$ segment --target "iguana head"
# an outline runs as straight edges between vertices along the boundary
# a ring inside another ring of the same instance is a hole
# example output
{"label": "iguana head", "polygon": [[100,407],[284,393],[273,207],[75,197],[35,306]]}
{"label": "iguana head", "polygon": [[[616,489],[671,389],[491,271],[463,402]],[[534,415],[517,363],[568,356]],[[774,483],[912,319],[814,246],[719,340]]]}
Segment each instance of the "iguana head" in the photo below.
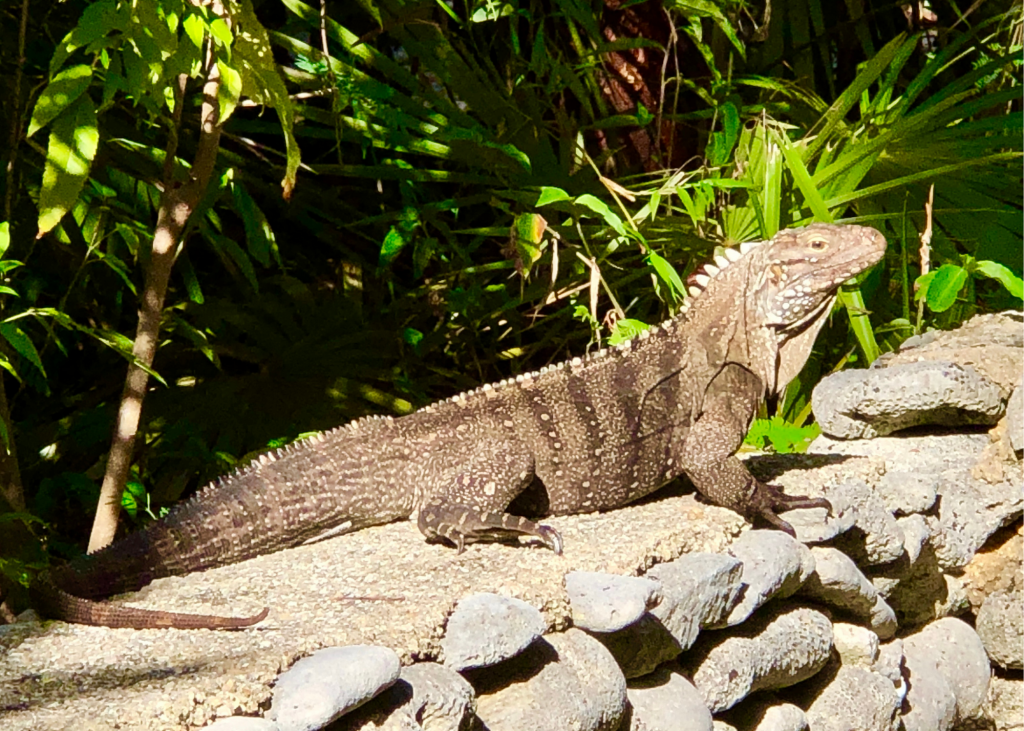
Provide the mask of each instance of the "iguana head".
{"label": "iguana head", "polygon": [[760,276],[755,288],[757,319],[763,326],[775,328],[783,337],[800,333],[808,326],[827,315],[841,284],[877,263],[885,253],[886,241],[882,234],[873,228],[850,225],[812,224],[803,228],[784,230],[760,247]]}
{"label": "iguana head", "polygon": [[719,359],[742,363],[761,378],[767,391],[778,392],[799,373],[807,359],[817,335],[826,320],[842,283],[874,265],[884,256],[886,239],[876,229],[854,225],[812,224],[805,227],[781,231],[770,241],[744,244],[726,251],[693,275],[690,280],[692,297],[685,308],[706,334],[704,347],[720,350]]}
{"label": "iguana head", "polygon": [[758,251],[764,258],[756,295],[757,320],[765,327],[775,330],[778,349],[773,378],[767,384],[772,391],[778,393],[800,372],[807,360],[817,336],[828,316],[842,283],[868,269],[883,258],[887,244],[883,235],[874,228],[850,225],[813,224],[803,228],[782,231]]}

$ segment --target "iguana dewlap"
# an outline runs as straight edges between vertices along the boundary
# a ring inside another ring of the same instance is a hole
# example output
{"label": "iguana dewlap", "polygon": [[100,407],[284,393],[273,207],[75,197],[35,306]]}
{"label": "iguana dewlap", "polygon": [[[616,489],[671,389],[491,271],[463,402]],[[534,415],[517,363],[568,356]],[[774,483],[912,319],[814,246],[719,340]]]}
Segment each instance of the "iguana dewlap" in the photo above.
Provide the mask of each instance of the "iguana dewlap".
{"label": "iguana dewlap", "polygon": [[202,570],[290,547],[324,536],[414,517],[428,539],[447,541],[462,550],[466,543],[532,536],[559,553],[563,543],[557,531],[530,518],[618,508],[648,494],[685,472],[708,500],[789,530],[776,512],[796,507],[828,506],[828,501],[789,496],[754,479],[735,455],[764,397],[779,391],[800,371],[844,281],[874,265],[885,255],[886,239],[873,228],[816,224],[779,233],[774,239],[729,250],[694,276],[693,296],[682,314],[621,345],[452,397],[401,418],[367,417],[265,456],[200,491],[162,519],[95,554],[39,578],[34,589],[41,608],[50,616],[74,622],[119,627],[243,628],[265,617],[225,618],[118,607],[94,600],[139,588],[160,577]]}

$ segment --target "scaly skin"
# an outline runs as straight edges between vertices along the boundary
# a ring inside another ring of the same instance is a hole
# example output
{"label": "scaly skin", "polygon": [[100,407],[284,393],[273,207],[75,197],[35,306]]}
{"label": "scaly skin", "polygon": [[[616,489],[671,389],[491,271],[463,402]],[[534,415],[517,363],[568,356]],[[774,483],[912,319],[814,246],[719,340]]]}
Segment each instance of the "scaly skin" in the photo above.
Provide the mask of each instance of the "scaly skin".
{"label": "scaly skin", "polygon": [[827,500],[785,496],[778,488],[758,482],[734,455],[765,396],[779,391],[800,371],[844,281],[874,265],[884,255],[886,242],[874,228],[818,224],[779,233],[773,240],[732,250],[694,276],[693,297],[682,314],[619,346],[453,397],[401,418],[370,418],[318,435],[261,459],[211,485],[146,529],[36,581],[35,596],[47,615],[75,622],[116,627],[241,628],[266,617],[229,618],[116,607],[95,600],[144,586],[154,579],[224,565],[324,537],[415,516],[427,539],[451,543],[461,551],[467,543],[531,536],[560,553],[563,541],[556,531],[529,518],[618,508],[646,495],[685,472],[708,500],[793,532],[777,513],[790,508],[828,506]]}

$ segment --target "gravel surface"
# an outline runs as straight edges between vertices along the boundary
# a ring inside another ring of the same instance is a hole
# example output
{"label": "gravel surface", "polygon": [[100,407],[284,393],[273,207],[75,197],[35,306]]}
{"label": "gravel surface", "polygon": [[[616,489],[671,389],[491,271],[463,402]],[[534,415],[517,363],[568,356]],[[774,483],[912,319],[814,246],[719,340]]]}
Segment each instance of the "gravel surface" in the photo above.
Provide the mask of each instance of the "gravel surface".
{"label": "gravel surface", "polygon": [[574,570],[630,575],[693,551],[722,552],[745,525],[732,511],[699,504],[690,495],[672,496],[608,513],[556,518],[545,520],[563,534],[566,554],[559,557],[544,548],[473,544],[461,555],[445,547],[426,544],[412,521],[375,528],[202,573],[159,580],[123,600],[133,606],[191,612],[250,615],[269,605],[271,615],[256,628],[241,631],[112,629],[58,623],[24,623],[0,628],[0,727],[6,731],[129,729],[191,730],[222,716],[257,713],[268,706],[273,679],[297,659],[321,647],[375,643],[393,649],[405,663],[439,658],[445,621],[458,599],[478,592],[494,592],[527,601],[541,610],[550,630],[568,627],[570,614],[562,576]]}

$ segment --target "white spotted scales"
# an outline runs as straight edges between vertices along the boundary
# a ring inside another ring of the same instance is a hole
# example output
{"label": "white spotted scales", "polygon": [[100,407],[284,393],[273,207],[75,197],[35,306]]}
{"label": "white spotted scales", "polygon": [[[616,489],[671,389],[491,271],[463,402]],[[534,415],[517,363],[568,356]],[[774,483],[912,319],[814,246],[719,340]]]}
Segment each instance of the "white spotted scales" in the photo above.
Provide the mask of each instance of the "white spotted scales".
{"label": "white spotted scales", "polygon": [[121,627],[237,628],[247,626],[265,617],[230,618],[116,607],[95,600],[142,587],[156,578],[202,570],[373,525],[415,517],[426,538],[450,543],[462,551],[466,543],[532,537],[560,553],[563,541],[554,529],[534,521],[536,517],[613,509],[642,498],[685,472],[708,500],[790,530],[775,512],[795,507],[828,506],[827,501],[787,496],[753,478],[735,455],[762,399],[784,387],[800,371],[844,281],[874,265],[884,256],[886,241],[878,231],[867,227],[817,224],[781,232],[773,240],[729,250],[691,278],[691,298],[681,314],[618,346],[464,393],[400,418],[368,417],[269,454],[206,488],[155,523],[94,555],[40,577],[34,586],[38,605],[50,616],[76,622]]}

